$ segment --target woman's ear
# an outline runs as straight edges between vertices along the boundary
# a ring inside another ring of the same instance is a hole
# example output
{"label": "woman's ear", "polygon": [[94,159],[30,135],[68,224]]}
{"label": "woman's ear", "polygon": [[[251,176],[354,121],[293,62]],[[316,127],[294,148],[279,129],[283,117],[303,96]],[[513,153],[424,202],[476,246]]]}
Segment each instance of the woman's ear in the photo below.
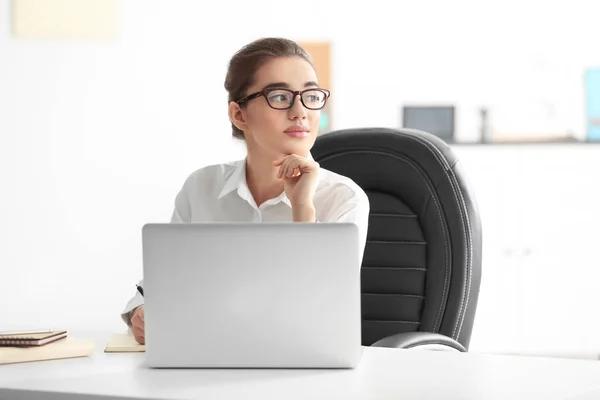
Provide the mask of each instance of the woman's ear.
{"label": "woman's ear", "polygon": [[230,121],[241,131],[247,131],[247,123],[243,112],[241,108],[237,103],[233,101],[229,103],[229,108],[228,112]]}

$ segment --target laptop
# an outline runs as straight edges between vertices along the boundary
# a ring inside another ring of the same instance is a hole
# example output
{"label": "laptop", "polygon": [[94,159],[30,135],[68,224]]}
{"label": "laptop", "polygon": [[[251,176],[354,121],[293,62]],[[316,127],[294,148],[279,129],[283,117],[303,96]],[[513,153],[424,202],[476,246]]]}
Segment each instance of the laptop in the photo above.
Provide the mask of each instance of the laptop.
{"label": "laptop", "polygon": [[362,354],[361,339],[360,273],[362,253],[359,249],[359,228],[353,223],[193,223],[189,224],[147,224],[142,229],[145,317],[146,363],[153,368],[356,368]]}

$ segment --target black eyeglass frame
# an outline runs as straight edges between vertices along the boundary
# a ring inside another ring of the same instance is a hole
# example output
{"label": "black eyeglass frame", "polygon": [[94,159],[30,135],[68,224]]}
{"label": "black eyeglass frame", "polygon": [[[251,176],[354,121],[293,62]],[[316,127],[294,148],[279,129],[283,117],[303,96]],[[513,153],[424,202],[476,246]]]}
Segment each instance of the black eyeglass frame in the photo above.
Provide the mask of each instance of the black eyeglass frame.
{"label": "black eyeglass frame", "polygon": [[[310,110],[319,110],[325,107],[327,101],[330,96],[330,91],[326,89],[318,88],[309,88],[299,91],[295,91],[290,89],[284,88],[278,88],[269,88],[253,93],[242,98],[235,103],[242,105],[253,99],[264,96],[267,103],[271,108],[278,110],[286,110],[292,108],[295,102],[297,96],[300,96],[300,101],[304,107]],[[288,106],[283,108],[273,107],[268,100],[268,94],[274,91],[286,91],[292,93],[293,97],[291,102]],[[309,107],[304,103],[303,94],[310,91],[319,91],[325,95],[325,99],[322,106],[317,108],[313,108]]]}

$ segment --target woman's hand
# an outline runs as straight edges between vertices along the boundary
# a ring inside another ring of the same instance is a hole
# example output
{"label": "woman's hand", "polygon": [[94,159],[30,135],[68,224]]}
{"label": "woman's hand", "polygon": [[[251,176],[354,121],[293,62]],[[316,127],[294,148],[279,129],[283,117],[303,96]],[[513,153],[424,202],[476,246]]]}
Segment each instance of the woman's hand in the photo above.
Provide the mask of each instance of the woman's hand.
{"label": "woman's hand", "polygon": [[319,163],[299,155],[291,154],[273,162],[273,166],[279,166],[278,178],[284,179],[284,190],[291,203],[294,217],[294,221],[303,222],[315,222],[315,212],[313,198],[318,180],[319,168]]}
{"label": "woman's hand", "polygon": [[135,340],[140,344],[145,344],[144,313],[144,306],[142,305],[133,310],[131,319],[132,331]]}

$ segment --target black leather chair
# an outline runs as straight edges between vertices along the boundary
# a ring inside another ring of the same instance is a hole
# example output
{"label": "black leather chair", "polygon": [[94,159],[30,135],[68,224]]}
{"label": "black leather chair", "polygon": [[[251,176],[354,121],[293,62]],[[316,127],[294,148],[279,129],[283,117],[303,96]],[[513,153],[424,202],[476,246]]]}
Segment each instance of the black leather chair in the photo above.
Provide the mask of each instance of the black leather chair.
{"label": "black leather chair", "polygon": [[371,207],[367,242],[362,265],[362,344],[368,346],[468,351],[477,302],[481,276],[482,233],[478,209],[472,192],[468,187],[456,156],[443,140],[425,132],[407,129],[365,128],[335,131],[319,136],[311,152],[321,167],[351,178],[367,193]]}

